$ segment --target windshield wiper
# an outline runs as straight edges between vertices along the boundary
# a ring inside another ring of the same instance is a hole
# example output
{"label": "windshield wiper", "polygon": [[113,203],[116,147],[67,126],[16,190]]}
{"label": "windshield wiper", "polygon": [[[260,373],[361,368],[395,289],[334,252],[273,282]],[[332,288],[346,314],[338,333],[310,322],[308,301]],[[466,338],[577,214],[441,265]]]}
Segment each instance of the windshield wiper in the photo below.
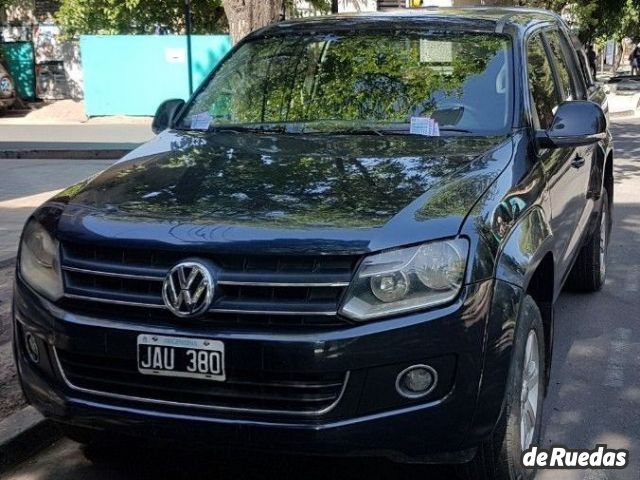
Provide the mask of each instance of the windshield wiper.
{"label": "windshield wiper", "polygon": [[[316,133],[343,134],[351,134],[355,135],[374,134],[381,136],[390,135],[413,135],[408,128],[395,129],[387,128],[380,129],[370,128],[354,128],[341,130],[323,131],[319,131]],[[440,127],[440,132],[451,132],[472,134],[472,131],[466,129],[451,127]]]}
{"label": "windshield wiper", "polygon": [[217,132],[221,131],[237,133],[257,133],[286,133],[286,127],[282,126],[266,125],[254,125],[250,126],[236,125],[212,125],[208,131]]}
{"label": "windshield wiper", "polygon": [[322,133],[340,134],[359,135],[363,135],[372,134],[380,136],[384,136],[386,132],[387,133],[393,133],[389,131],[382,131],[377,129],[371,128],[355,128],[353,129],[349,129],[333,131],[323,132],[319,132]]}
{"label": "windshield wiper", "polygon": [[[306,134],[359,135],[376,135],[380,136],[391,135],[411,135],[410,131],[406,128],[383,128],[365,127],[339,128],[328,130],[306,126],[296,125],[282,125],[266,124],[244,125],[214,125],[209,128],[210,132],[256,133],[271,133],[276,134],[291,133]],[[452,127],[440,127],[441,132],[473,133],[472,131],[464,129]]]}
{"label": "windshield wiper", "polygon": [[453,127],[439,127],[440,132],[445,131],[450,132],[469,133],[469,134],[473,133],[472,131],[465,129],[457,128]]}

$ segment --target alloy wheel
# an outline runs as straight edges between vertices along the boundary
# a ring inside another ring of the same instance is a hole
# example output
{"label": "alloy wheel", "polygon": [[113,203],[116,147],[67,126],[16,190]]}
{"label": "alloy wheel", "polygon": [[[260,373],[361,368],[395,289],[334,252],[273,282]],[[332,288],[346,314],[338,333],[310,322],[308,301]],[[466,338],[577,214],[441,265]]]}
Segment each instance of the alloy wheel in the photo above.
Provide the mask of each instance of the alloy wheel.
{"label": "alloy wheel", "polygon": [[606,265],[607,245],[608,225],[608,221],[607,212],[603,210],[601,217],[600,234],[599,257],[600,279],[603,284],[606,276]]}
{"label": "alloy wheel", "polygon": [[522,450],[524,451],[528,449],[533,441],[537,422],[539,389],[540,387],[540,360],[537,333],[532,329],[528,335],[525,348],[525,354],[522,379],[522,386],[520,404],[521,409],[520,414],[520,429]]}

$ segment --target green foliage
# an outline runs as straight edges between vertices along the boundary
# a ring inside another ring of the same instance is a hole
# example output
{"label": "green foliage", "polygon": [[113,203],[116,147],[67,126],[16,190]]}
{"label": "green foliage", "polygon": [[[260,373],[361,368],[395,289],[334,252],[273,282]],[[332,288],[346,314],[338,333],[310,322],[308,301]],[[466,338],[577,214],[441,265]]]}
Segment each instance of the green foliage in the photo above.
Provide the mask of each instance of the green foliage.
{"label": "green foliage", "polygon": [[[70,37],[80,34],[134,34],[153,33],[156,23],[166,26],[170,32],[180,32],[184,27],[183,0],[62,0],[60,9],[56,17],[66,36]],[[560,12],[569,9],[578,27],[581,40],[589,42],[599,38],[615,38],[620,39],[628,36],[637,39],[640,34],[640,0],[517,0],[512,3],[524,6],[544,8]],[[222,6],[224,0],[192,0],[195,33],[212,33],[226,30],[226,19]],[[330,11],[331,0],[310,0],[311,6],[319,12],[326,13]],[[285,0],[285,5],[289,16],[297,16],[294,0]],[[0,0],[0,9],[5,8],[17,0]]]}
{"label": "green foliage", "polygon": [[[67,38],[82,34],[138,34],[153,33],[156,24],[160,24],[168,28],[170,33],[181,32],[184,27],[184,0],[61,0],[61,6],[56,15],[56,19]],[[214,33],[228,30],[227,20],[223,8],[223,0],[191,0],[194,33]],[[309,0],[310,5],[320,13],[328,13],[330,9],[330,0]],[[288,16],[297,16],[294,0],[286,0]],[[0,0],[0,9],[7,6],[17,0]]]}
{"label": "green foliage", "polygon": [[617,0],[605,2],[594,12],[594,17],[600,20],[595,22],[594,33],[594,37],[612,37],[618,41],[625,37],[630,37],[637,40],[640,33],[640,1],[636,0]]}
{"label": "green foliage", "polygon": [[[172,232],[179,236],[182,224],[243,224],[247,226],[297,228],[324,227],[366,228],[382,225],[426,191],[433,193],[414,217],[419,221],[455,215],[464,215],[496,176],[482,173],[487,165],[479,161],[473,162],[477,180],[443,182],[503,139],[447,137],[429,139],[413,136],[378,137],[358,136],[284,136],[222,134],[209,137],[206,143],[194,135],[183,135],[170,154],[155,157],[152,162],[122,162],[102,175],[86,191],[83,185],[62,193],[61,198],[79,194],[77,202],[108,202],[118,197],[118,218],[125,214],[134,221],[143,218],[174,218],[179,221]],[[107,192],[96,200],[94,191]]]}
{"label": "green foliage", "polygon": [[0,11],[4,10],[9,7],[17,3],[17,0],[0,0]]}
{"label": "green foliage", "polygon": [[[321,38],[312,36],[299,40],[270,39],[247,45],[237,53],[231,61],[224,65],[214,80],[197,99],[191,113],[209,112],[217,123],[318,122],[324,129],[332,123],[358,121],[363,122],[406,123],[410,116],[431,115],[436,108],[434,92],[443,92],[449,98],[454,99],[462,94],[462,87],[469,78],[483,73],[489,62],[507,45],[501,38],[478,35],[457,36],[454,41],[442,37],[442,42],[415,38],[364,34],[355,36]],[[432,61],[427,58],[429,53],[448,46],[452,49],[448,55],[452,58]]]}
{"label": "green foliage", "polygon": [[[138,34],[153,33],[156,23],[166,27],[169,32],[181,32],[184,27],[184,0],[62,0],[60,8],[56,15],[56,19],[66,37],[71,37],[81,34]],[[214,33],[226,28],[226,21],[222,7],[222,0],[191,0],[194,33]]]}
{"label": "green foliage", "polygon": [[580,39],[584,42],[591,42],[599,38],[615,38],[619,39],[629,36],[635,39],[640,33],[640,0],[579,0],[575,1],[567,0],[520,0],[516,3],[522,6],[545,8],[560,13],[564,11],[569,13],[573,19],[573,23],[577,26]]}

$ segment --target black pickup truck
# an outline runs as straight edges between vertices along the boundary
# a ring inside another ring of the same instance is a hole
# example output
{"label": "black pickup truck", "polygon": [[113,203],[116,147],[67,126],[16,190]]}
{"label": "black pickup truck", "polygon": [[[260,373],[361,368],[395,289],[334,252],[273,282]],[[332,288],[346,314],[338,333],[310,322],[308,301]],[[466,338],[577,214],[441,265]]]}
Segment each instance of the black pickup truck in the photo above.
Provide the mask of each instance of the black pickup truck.
{"label": "black pickup truck", "polygon": [[522,452],[539,442],[542,408],[552,360],[554,304],[564,286],[596,293],[604,284],[613,199],[613,151],[603,94],[592,82],[561,19],[546,11],[500,8],[410,10],[286,21],[253,33],[236,45],[189,101],[169,100],[160,107],[153,125],[159,136],[100,174],[67,189],[40,207],[29,219],[21,239],[14,296],[15,354],[24,391],[30,402],[73,438],[85,443],[128,436],[159,438],[210,448],[335,455],[384,456],[400,462],[459,463],[480,479],[533,478],[534,472],[522,466]]}

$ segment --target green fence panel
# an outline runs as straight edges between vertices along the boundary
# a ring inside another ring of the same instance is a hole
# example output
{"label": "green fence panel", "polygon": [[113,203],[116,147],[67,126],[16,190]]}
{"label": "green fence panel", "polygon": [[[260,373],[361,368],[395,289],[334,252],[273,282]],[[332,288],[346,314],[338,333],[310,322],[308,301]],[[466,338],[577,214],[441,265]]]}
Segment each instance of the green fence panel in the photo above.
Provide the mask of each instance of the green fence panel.
{"label": "green fence panel", "polygon": [[7,67],[16,84],[16,88],[19,96],[25,100],[34,100],[36,96],[35,86],[36,84],[34,54],[33,46],[31,42],[8,42],[0,44]]}
{"label": "green fence panel", "polygon": [[[161,102],[170,98],[180,98],[187,99],[189,95],[189,87],[187,53],[187,40],[185,36],[82,36],[80,42],[84,81],[85,112],[89,116],[122,115],[153,115]],[[195,89],[231,48],[231,38],[227,35],[192,36],[192,69]]]}

